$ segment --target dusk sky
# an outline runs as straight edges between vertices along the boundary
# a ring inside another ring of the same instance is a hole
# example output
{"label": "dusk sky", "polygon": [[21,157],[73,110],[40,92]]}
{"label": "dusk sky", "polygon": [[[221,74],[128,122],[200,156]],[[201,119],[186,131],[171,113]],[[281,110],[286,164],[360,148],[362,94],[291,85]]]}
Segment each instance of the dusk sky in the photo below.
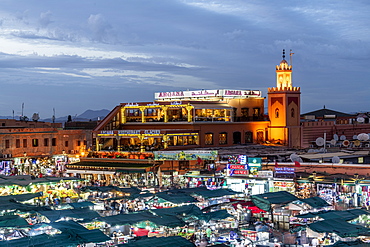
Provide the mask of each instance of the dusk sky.
{"label": "dusk sky", "polygon": [[346,112],[370,111],[369,101],[370,89],[370,2],[366,0],[313,0],[309,1],[233,0],[107,0],[103,1],[71,0],[56,1],[34,0],[1,0],[0,5],[0,85],[1,89],[0,116],[20,116],[23,102],[25,115],[31,118],[34,113],[38,113],[42,119],[51,117],[55,108],[56,117],[81,114],[86,110],[113,109],[117,104],[125,102],[153,101],[155,92],[206,89],[246,89],[260,90],[267,98],[267,88],[276,86],[275,67],[280,63],[283,49],[293,50],[293,86],[301,87],[301,114],[323,108]]}

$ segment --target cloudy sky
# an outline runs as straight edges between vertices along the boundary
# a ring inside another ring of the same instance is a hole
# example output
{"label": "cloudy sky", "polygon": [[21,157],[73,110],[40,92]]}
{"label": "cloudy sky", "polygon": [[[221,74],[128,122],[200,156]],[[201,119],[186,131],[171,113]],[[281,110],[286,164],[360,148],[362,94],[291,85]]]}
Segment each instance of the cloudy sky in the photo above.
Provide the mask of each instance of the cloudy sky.
{"label": "cloudy sky", "polygon": [[370,111],[369,101],[370,89],[370,4],[368,0],[313,0],[309,1],[233,0],[104,0],[65,0],[61,1],[29,0],[0,0],[0,86],[1,90],[0,116],[20,116],[24,102],[24,115],[31,117],[33,113],[39,113],[41,118],[50,118],[55,108],[56,117],[81,114],[86,110],[112,109],[121,102],[153,101],[154,92],[167,91],[207,89],[246,89],[261,90],[267,97],[267,88],[275,86],[275,66],[281,61],[282,49],[293,50],[293,85],[301,87],[302,95],[302,113],[319,109],[323,107],[344,112]]}

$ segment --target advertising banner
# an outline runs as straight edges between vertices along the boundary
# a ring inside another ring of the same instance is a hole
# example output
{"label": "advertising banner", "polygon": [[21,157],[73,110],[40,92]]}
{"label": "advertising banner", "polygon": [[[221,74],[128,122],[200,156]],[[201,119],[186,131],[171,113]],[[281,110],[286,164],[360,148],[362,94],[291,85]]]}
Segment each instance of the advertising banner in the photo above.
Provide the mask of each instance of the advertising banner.
{"label": "advertising banner", "polygon": [[154,160],[200,160],[198,159],[205,160],[217,160],[218,155],[218,151],[196,150],[188,150],[184,151],[154,151]]}

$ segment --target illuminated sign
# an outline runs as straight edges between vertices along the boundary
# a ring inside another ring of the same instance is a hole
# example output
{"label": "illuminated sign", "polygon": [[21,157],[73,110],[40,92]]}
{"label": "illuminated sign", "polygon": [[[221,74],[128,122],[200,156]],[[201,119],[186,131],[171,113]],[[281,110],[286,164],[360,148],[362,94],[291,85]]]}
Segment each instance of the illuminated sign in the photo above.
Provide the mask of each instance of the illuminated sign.
{"label": "illuminated sign", "polygon": [[140,134],[140,130],[119,130],[118,132],[119,136],[121,134]]}
{"label": "illuminated sign", "polygon": [[155,99],[158,100],[163,100],[168,99],[166,100],[175,99],[188,99],[211,98],[219,97],[232,98],[244,98],[257,97],[261,97],[261,91],[257,90],[234,90],[223,89],[219,90],[207,90],[185,91],[163,92],[155,93]]}
{"label": "illuminated sign", "polygon": [[248,157],[248,164],[251,166],[261,166],[262,160],[261,158],[255,157]]}
{"label": "illuminated sign", "polygon": [[287,167],[275,167],[275,173],[278,174],[294,174],[295,172],[295,168]]}
{"label": "illuminated sign", "polygon": [[249,174],[248,170],[242,170],[230,169],[229,171],[228,169],[228,174],[229,176],[242,175],[247,175]]}
{"label": "illuminated sign", "polygon": [[204,160],[217,160],[218,155],[218,151],[194,150],[187,150],[183,151],[154,151],[154,160],[199,160],[197,159]]}
{"label": "illuminated sign", "polygon": [[227,169],[244,169],[248,170],[248,165],[243,165],[231,164],[227,164]]}

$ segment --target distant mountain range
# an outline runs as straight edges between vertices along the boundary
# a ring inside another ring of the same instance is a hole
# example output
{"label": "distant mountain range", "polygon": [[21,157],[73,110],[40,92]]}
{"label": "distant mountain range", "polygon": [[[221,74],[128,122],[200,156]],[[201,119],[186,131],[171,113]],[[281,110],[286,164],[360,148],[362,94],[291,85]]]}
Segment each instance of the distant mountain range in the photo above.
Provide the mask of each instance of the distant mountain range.
{"label": "distant mountain range", "polygon": [[[87,110],[83,113],[82,114],[73,116],[71,114],[72,121],[92,121],[101,120],[111,111],[106,109],[101,109],[103,110]],[[55,122],[60,123],[62,123],[67,122],[68,118],[68,116],[69,115],[61,117],[55,118]],[[52,122],[52,118],[49,118],[45,119],[40,119],[37,121],[48,122]],[[0,116],[0,119],[11,119],[14,117],[10,116]],[[27,116],[29,117],[29,121],[32,121],[32,116]],[[16,120],[19,120],[19,117],[15,117]]]}

